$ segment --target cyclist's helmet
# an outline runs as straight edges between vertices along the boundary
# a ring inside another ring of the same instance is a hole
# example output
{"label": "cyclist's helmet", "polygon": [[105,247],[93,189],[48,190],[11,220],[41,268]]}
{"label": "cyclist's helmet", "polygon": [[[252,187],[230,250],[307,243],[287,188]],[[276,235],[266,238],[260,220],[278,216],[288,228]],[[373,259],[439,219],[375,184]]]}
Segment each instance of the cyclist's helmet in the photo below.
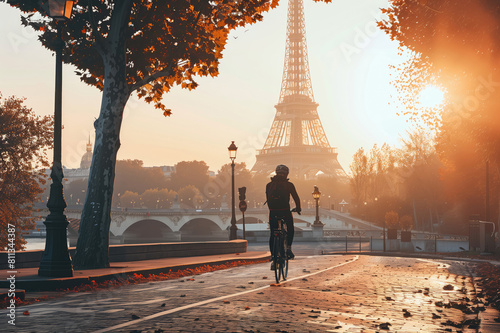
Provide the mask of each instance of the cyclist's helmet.
{"label": "cyclist's helmet", "polygon": [[289,173],[289,168],[287,166],[283,165],[278,165],[276,168],[276,174],[278,175],[282,175],[286,177]]}

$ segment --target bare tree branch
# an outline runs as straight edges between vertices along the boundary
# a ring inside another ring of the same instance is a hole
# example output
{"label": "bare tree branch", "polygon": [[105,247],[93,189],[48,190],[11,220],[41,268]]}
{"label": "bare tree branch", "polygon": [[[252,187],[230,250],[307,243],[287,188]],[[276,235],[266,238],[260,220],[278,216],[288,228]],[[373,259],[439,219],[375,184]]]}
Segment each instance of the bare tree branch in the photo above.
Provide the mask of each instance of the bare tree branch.
{"label": "bare tree branch", "polygon": [[158,79],[159,78],[167,76],[172,74],[173,65],[169,65],[166,69],[159,71],[148,76],[132,85],[131,85],[130,89],[130,93],[149,83]]}

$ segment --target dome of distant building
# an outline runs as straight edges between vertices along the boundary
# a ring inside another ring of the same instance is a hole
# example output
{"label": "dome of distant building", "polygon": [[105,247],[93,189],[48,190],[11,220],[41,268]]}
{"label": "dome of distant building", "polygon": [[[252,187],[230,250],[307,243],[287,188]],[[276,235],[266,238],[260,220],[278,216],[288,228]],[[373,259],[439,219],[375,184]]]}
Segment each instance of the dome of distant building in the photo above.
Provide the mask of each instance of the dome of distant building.
{"label": "dome of distant building", "polygon": [[90,135],[89,137],[89,141],[86,147],[86,151],[85,153],[82,157],[80,165],[80,169],[90,169],[92,160],[92,145],[90,141]]}

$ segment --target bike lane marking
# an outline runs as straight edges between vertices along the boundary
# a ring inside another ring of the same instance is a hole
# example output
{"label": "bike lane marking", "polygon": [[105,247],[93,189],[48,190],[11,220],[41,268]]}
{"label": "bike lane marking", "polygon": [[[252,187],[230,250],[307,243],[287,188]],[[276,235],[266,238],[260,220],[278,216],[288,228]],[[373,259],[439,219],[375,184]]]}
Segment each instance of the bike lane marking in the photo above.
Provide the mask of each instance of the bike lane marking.
{"label": "bike lane marking", "polygon": [[[141,318],[106,328],[95,331],[92,333],[103,333],[112,331],[118,329],[137,324],[141,322],[149,320],[166,315],[177,312],[196,307],[215,302],[235,297],[262,290],[271,287],[271,285],[267,285],[262,287],[233,294],[213,298],[183,306],[171,309],[154,314]],[[359,255],[357,255],[352,259],[348,260],[342,263],[329,267],[325,269],[303,275],[281,282],[281,284],[304,278],[325,272],[329,270],[343,266],[347,264],[353,263],[359,259]]]}

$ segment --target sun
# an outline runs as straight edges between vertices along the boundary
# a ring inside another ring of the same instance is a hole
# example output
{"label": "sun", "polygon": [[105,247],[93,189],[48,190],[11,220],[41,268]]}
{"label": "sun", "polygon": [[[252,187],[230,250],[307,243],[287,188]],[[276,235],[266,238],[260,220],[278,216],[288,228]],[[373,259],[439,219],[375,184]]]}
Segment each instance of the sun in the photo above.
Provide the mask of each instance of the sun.
{"label": "sun", "polygon": [[429,85],[420,91],[418,98],[418,102],[421,107],[426,108],[433,108],[441,106],[444,102],[445,93],[442,88],[433,85]]}

